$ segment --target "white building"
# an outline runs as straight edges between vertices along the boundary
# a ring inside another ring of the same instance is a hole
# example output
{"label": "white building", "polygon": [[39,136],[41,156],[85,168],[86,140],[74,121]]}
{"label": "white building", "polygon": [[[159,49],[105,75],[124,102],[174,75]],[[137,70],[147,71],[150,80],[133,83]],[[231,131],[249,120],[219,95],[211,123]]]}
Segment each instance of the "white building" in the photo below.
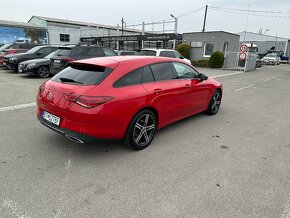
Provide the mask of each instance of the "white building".
{"label": "white building", "polygon": [[[29,24],[33,24],[46,29],[47,33],[48,43],[53,44],[59,45],[64,44],[76,44],[80,42],[80,37],[88,37],[115,36],[121,34],[121,30],[119,27],[99,24],[68,20],[60,19],[45,17],[37,16],[33,16],[28,22]],[[137,34],[140,35],[143,31],[129,29],[124,30],[124,35],[130,34],[131,35]]]}
{"label": "white building", "polygon": [[289,39],[276,36],[272,36],[255,33],[249,32],[244,32],[238,33],[240,36],[240,43],[252,43],[257,45],[258,47],[258,54],[262,54],[260,55],[266,54],[268,50],[272,50],[270,49],[274,47],[276,48],[273,50],[283,51],[285,55],[289,57],[290,53],[290,41]]}

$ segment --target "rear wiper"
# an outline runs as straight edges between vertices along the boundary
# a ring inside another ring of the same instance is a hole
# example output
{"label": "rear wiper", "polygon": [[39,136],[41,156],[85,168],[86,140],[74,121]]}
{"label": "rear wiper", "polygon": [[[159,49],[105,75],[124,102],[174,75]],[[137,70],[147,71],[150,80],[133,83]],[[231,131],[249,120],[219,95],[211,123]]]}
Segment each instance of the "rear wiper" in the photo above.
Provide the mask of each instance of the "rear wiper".
{"label": "rear wiper", "polygon": [[61,82],[75,83],[80,84],[84,84],[81,82],[79,82],[69,78],[60,77],[59,80],[60,78]]}

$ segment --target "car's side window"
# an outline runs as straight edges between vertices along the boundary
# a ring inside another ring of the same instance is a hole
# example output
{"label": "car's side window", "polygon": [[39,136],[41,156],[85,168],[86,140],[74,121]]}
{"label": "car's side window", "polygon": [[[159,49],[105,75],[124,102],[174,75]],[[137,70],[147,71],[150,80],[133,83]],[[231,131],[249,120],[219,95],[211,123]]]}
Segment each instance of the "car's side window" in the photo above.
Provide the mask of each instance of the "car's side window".
{"label": "car's side window", "polygon": [[104,50],[105,55],[108,56],[116,56],[117,55],[113,50],[105,48],[103,48]]}
{"label": "car's side window", "polygon": [[178,77],[178,78],[183,79],[189,78],[190,79],[195,78],[199,78],[199,74],[195,70],[188,66],[184,64],[176,62],[171,63],[173,64],[175,70],[176,70]]}
{"label": "car's side window", "polygon": [[51,49],[49,46],[48,48],[44,48],[40,49],[39,53],[40,51],[42,56],[46,56],[51,53]]}
{"label": "car's side window", "polygon": [[146,66],[143,71],[142,79],[142,83],[147,83],[154,82],[154,79],[153,74],[150,67],[148,66]]}
{"label": "car's side window", "polygon": [[121,87],[134,85],[141,84],[143,69],[144,68],[140,68],[136,70],[129,73],[125,76],[120,79],[120,80],[115,83],[114,87]]}
{"label": "car's side window", "polygon": [[175,55],[173,51],[161,51],[160,54],[161,57],[170,57],[175,58]]}
{"label": "car's side window", "polygon": [[179,52],[175,51],[174,50],[175,57],[179,59],[181,59],[181,54]]}
{"label": "car's side window", "polygon": [[156,82],[157,81],[170,80],[175,79],[175,76],[172,67],[171,68],[170,63],[157,63],[159,64],[154,64],[150,66],[154,76]]}

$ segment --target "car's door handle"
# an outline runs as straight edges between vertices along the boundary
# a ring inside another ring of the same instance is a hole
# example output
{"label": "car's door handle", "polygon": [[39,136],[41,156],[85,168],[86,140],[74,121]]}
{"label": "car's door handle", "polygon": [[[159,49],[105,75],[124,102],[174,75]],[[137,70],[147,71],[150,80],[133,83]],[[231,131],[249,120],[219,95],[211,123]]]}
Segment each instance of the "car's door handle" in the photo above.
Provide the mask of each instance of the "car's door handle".
{"label": "car's door handle", "polygon": [[159,93],[163,90],[161,89],[156,89],[155,88],[154,93],[159,94],[161,94]]}
{"label": "car's door handle", "polygon": [[186,84],[185,87],[186,88],[191,88],[191,85],[190,84]]}

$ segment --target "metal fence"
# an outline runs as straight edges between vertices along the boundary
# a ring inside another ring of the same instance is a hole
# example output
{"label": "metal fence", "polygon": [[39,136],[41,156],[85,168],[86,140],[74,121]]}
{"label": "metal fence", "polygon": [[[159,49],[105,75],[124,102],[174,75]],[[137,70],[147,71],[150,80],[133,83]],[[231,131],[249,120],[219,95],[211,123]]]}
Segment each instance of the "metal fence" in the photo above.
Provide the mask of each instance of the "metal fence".
{"label": "metal fence", "polygon": [[255,53],[247,53],[246,52],[247,56],[246,60],[240,60],[239,57],[240,52],[227,52],[225,56],[225,59],[223,68],[231,70],[239,70],[247,72],[252,71],[256,69],[256,64],[257,54]]}

